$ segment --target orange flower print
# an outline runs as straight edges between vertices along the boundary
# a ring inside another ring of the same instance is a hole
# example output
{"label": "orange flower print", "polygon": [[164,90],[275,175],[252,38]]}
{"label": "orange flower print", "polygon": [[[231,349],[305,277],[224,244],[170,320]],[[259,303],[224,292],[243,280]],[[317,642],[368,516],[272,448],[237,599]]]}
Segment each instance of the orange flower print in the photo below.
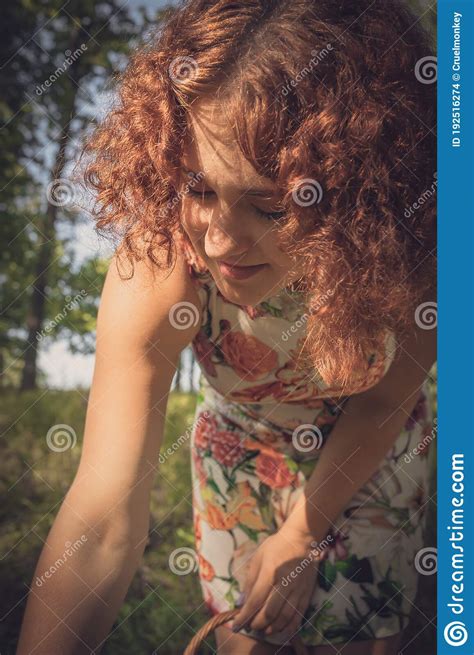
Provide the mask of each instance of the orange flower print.
{"label": "orange flower print", "polygon": [[227,505],[228,510],[234,513],[237,517],[238,523],[255,530],[264,530],[268,527],[262,520],[260,515],[255,497],[251,495],[251,487],[248,481],[238,482],[232,495],[232,499]]}
{"label": "orange flower print", "polygon": [[204,413],[200,413],[196,420],[196,424],[194,440],[195,446],[204,450],[208,450],[212,436],[218,429],[215,416],[208,414],[206,417]]}
{"label": "orange flower print", "polygon": [[202,536],[201,523],[201,519],[200,515],[196,509],[194,513],[194,530],[196,549],[199,550],[201,545]]}
{"label": "orange flower print", "polygon": [[252,335],[245,334],[245,333],[228,330],[224,335],[220,343],[221,349],[227,363],[242,379],[249,380],[258,380],[264,377],[271,371],[277,368],[278,364],[278,357],[276,351],[271,348]]}
{"label": "orange flower print", "polygon": [[277,382],[270,382],[257,385],[251,386],[233,391],[229,394],[229,398],[235,401],[244,403],[248,402],[257,403],[264,399],[275,397],[276,390],[281,388],[281,383]]}
{"label": "orange flower print", "polygon": [[242,305],[240,306],[253,321],[257,318],[264,316],[267,312],[262,307],[246,305]]}
{"label": "orange flower print", "polygon": [[233,514],[225,511],[222,507],[211,502],[206,502],[203,514],[203,519],[208,522],[211,528],[218,530],[229,530],[235,527],[238,521],[236,516]]}
{"label": "orange flower print", "polygon": [[256,460],[256,472],[260,480],[272,488],[278,488],[285,487],[291,484],[296,478],[295,474],[290,471],[282,454],[275,454],[271,456],[264,454],[260,454]]}
{"label": "orange flower print", "polygon": [[259,450],[260,452],[256,459],[256,474],[260,480],[272,488],[280,488],[289,486],[296,481],[297,475],[288,468],[284,454],[280,453],[270,446],[266,446],[250,439],[246,439],[245,444],[246,448]]}
{"label": "orange flower print", "polygon": [[248,481],[237,483],[226,510],[217,504],[207,501],[205,505],[205,510],[203,514],[203,519],[208,522],[211,528],[218,530],[230,530],[239,524],[244,525],[255,530],[263,530],[267,527],[262,520],[258,511],[257,501],[251,494],[251,489]]}
{"label": "orange flower print", "polygon": [[215,571],[211,563],[207,560],[200,554],[198,554],[198,561],[200,576],[203,580],[207,581],[211,581],[215,576]]}
{"label": "orange flower print", "polygon": [[214,364],[212,360],[212,356],[215,348],[215,346],[207,337],[205,333],[202,330],[198,332],[193,341],[193,347],[197,360],[209,376],[213,377],[217,377],[217,372]]}
{"label": "orange flower print", "polygon": [[276,375],[277,379],[281,381],[280,389],[274,394],[275,400],[290,403],[295,403],[304,405],[305,407],[317,409],[320,405],[323,390],[314,374],[303,371],[295,370],[295,362],[292,359],[277,371]]}
{"label": "orange flower print", "polygon": [[195,449],[192,454],[197,476],[199,480],[200,486],[206,486],[207,482],[207,474],[204,466],[204,462],[203,458],[199,456],[198,452]]}
{"label": "orange flower print", "polygon": [[224,466],[228,467],[232,467],[244,458],[246,453],[240,437],[238,433],[224,430],[219,431],[214,433],[211,445],[211,449],[214,459]]}

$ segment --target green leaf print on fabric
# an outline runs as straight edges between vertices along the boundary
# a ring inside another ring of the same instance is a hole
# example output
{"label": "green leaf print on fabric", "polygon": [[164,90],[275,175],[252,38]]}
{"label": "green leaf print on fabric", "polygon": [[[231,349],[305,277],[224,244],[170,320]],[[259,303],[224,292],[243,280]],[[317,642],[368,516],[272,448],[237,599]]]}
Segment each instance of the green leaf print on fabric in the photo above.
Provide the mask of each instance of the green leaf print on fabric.
{"label": "green leaf print on fabric", "polygon": [[227,482],[227,487],[226,492],[229,492],[236,487],[236,482],[235,469],[236,468],[232,469],[229,473],[225,466],[221,466],[221,469],[224,480]]}
{"label": "green leaf print on fabric", "polygon": [[254,459],[259,455],[259,451],[255,450],[256,451],[249,451],[238,465],[237,468],[241,471],[249,473],[254,475],[255,467],[252,461]]}
{"label": "green leaf print on fabric", "polygon": [[288,468],[292,473],[298,473],[300,467],[298,465],[294,460],[294,459],[288,456],[285,456],[285,461]]}
{"label": "green leaf print on fabric", "polygon": [[326,591],[330,590],[336,578],[337,570],[335,566],[328,560],[325,560],[320,563],[318,570],[318,585]]}
{"label": "green leaf print on fabric", "polygon": [[222,493],[219,487],[215,481],[214,478],[210,477],[207,480],[207,486],[217,495],[221,497],[224,501],[225,502],[227,501],[227,497]]}
{"label": "green leaf print on fabric", "polygon": [[380,589],[386,596],[391,598],[396,605],[401,606],[402,600],[401,589],[394,581],[390,580],[384,580],[378,584]]}
{"label": "green leaf print on fabric", "polygon": [[[263,482],[259,480],[259,501],[263,504],[268,504],[270,501],[271,492],[271,488]],[[258,451],[256,451],[257,453],[258,455]]]}
{"label": "green leaf print on fabric", "polygon": [[238,527],[251,539],[256,543],[259,543],[259,534],[261,534],[261,531],[257,531],[239,522]]}
{"label": "green leaf print on fabric", "polygon": [[259,483],[259,493],[254,494],[256,495],[258,508],[264,523],[268,526],[268,530],[273,532],[277,530],[277,527],[275,517],[275,510],[272,502],[271,501],[271,495],[272,491],[270,487],[261,481]]}
{"label": "green leaf print on fabric", "polygon": [[359,559],[354,555],[345,559],[332,562],[327,559],[321,561],[318,570],[318,584],[326,591],[330,590],[336,579],[337,572],[347,579],[357,583],[373,583],[373,577],[372,568],[370,562],[367,558]]}
{"label": "green leaf print on fabric", "polygon": [[305,612],[303,617],[301,631],[300,630],[302,636],[314,636],[315,632],[322,634],[337,622],[331,611],[333,607],[333,602],[326,599],[319,610],[315,611],[314,607],[310,605]]}
{"label": "green leaf print on fabric", "polygon": [[373,577],[372,568],[370,562],[367,558],[359,559],[354,555],[344,560],[336,561],[334,565],[337,571],[338,571],[346,578],[354,582],[360,582],[373,583]]}

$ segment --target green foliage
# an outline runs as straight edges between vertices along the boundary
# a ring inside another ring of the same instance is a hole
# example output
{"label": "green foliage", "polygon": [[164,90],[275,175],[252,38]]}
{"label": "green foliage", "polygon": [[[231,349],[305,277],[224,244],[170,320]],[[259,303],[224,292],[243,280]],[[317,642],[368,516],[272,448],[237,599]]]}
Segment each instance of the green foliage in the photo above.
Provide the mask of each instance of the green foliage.
{"label": "green foliage", "polygon": [[[1,538],[0,543],[4,557],[1,567],[5,619],[0,630],[3,655],[13,655],[25,606],[26,585],[30,586],[43,543],[72,481],[79,463],[88,391],[80,389],[71,391],[34,391],[17,394],[11,392],[3,395],[0,422],[4,437],[0,443],[3,464],[0,484],[2,495],[1,517],[8,530]],[[158,467],[150,506],[151,516],[149,538],[142,563],[132,582],[125,600],[103,650],[104,655],[153,653],[156,648],[161,655],[174,655],[183,651],[195,632],[209,617],[205,610],[196,571],[179,577],[169,567],[169,557],[173,550],[183,546],[194,548],[192,517],[189,439],[183,437],[190,433],[196,401],[195,395],[171,392],[169,399],[164,438],[161,453],[172,452]],[[63,452],[53,452],[48,448],[46,437],[48,430],[56,424],[68,424],[77,434],[76,446]]]}
{"label": "green foliage", "polygon": [[[79,224],[92,221],[78,176],[68,174],[69,165],[78,160],[83,136],[95,124],[90,110],[98,111],[101,92],[112,91],[115,76],[126,64],[130,52],[142,38],[147,28],[160,22],[164,9],[148,12],[118,0],[97,3],[92,0],[70,0],[65,11],[64,3],[53,0],[30,0],[6,5],[0,28],[0,53],[3,64],[1,72],[3,93],[0,102],[0,115],[4,124],[0,154],[0,186],[2,190],[2,218],[0,232],[3,247],[0,252],[1,311],[0,328],[0,386],[28,389],[37,387],[37,356],[41,345],[64,337],[72,352],[92,353],[96,310],[103,283],[104,263],[96,256],[81,262],[74,231]],[[75,312],[69,312],[69,303],[84,288],[86,295]]]}
{"label": "green foliage", "polygon": [[406,0],[408,5],[416,16],[420,16],[420,21],[424,28],[431,36],[433,49],[436,50],[437,19],[436,7],[436,3],[429,0]]}

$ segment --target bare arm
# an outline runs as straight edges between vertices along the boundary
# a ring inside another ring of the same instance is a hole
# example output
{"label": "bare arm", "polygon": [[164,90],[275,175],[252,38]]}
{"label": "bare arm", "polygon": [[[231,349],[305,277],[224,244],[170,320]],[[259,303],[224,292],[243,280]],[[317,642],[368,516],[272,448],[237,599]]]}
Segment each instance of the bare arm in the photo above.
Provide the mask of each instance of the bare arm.
{"label": "bare arm", "polygon": [[77,473],[52,527],[38,562],[29,595],[16,655],[61,655],[97,652],[110,630],[144,551],[149,524],[149,500],[163,434],[164,421],[169,391],[180,353],[193,338],[198,326],[178,330],[170,320],[169,311],[176,303],[187,301],[199,308],[199,300],[180,255],[173,271],[164,273],[147,263],[135,264],[135,276],[130,280],[121,280],[112,259],[102,294],[98,317],[95,368],[88,404],[82,454]]}

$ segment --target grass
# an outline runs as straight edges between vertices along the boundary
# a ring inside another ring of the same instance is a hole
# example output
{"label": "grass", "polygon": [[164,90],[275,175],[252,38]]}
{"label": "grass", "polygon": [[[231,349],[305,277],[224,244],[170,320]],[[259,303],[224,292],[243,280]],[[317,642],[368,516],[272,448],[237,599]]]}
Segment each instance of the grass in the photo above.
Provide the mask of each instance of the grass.
{"label": "grass", "polygon": [[[2,459],[2,476],[0,482],[3,501],[0,509],[2,522],[6,529],[0,539],[2,558],[0,573],[3,588],[1,614],[4,618],[0,628],[1,655],[14,655],[28,591],[42,547],[62,501],[72,481],[79,462],[81,441],[87,401],[87,391],[41,391],[22,394],[12,393],[3,394],[0,421],[3,438],[0,442],[0,455]],[[193,547],[189,442],[187,441],[159,467],[151,502],[151,528],[143,562],[133,580],[119,614],[102,652],[106,655],[131,653],[139,655],[156,651],[163,655],[181,653],[198,628],[209,618],[204,607],[196,572],[179,576],[171,571],[168,560],[173,550],[181,546]],[[194,415],[195,395],[174,393],[170,397],[162,452],[175,441],[176,435],[188,434]],[[46,436],[51,426],[65,424],[73,428],[77,437],[76,446],[61,452],[53,452],[47,445]]]}
{"label": "grass", "polygon": [[[59,391],[43,390],[25,393],[7,392],[2,394],[0,455],[2,459],[2,475],[0,481],[3,501],[0,510],[3,525],[7,528],[0,537],[2,596],[0,639],[2,655],[14,655],[27,595],[41,549],[78,466],[87,401],[87,390]],[[170,570],[169,557],[176,548],[193,546],[189,439],[185,440],[158,468],[151,503],[151,527],[144,558],[133,580],[115,623],[102,651],[104,655],[147,654],[174,655],[182,653],[195,632],[209,617],[205,609],[196,572],[180,576]],[[420,595],[412,625],[405,641],[413,639],[405,655],[431,655],[434,650],[434,626],[427,626],[426,616],[434,617],[434,575],[421,580]],[[188,435],[193,421],[196,398],[190,394],[174,392],[170,394],[162,453],[176,441],[177,435]],[[46,436],[50,427],[63,423],[75,431],[69,434],[76,444],[62,452],[54,452],[48,445]],[[432,517],[430,543],[435,543],[434,504],[430,509]],[[212,638],[200,653],[213,653],[214,642]]]}

